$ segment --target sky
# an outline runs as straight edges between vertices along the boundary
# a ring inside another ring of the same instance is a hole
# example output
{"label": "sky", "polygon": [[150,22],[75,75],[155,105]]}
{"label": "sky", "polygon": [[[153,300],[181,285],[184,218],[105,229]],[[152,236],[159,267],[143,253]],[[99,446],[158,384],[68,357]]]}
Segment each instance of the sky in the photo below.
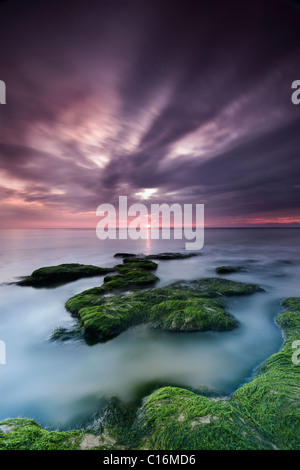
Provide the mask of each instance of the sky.
{"label": "sky", "polygon": [[295,2],[284,0],[221,1],[155,0],[59,0],[9,0],[0,2],[0,79],[6,83],[6,104],[0,104],[0,228],[64,227],[95,228],[97,223],[96,210],[99,204],[110,203],[117,207],[119,196],[128,196],[128,203],[205,204],[205,226],[217,227],[262,226],[300,226],[300,105],[292,104],[292,82],[300,79],[300,9]]}

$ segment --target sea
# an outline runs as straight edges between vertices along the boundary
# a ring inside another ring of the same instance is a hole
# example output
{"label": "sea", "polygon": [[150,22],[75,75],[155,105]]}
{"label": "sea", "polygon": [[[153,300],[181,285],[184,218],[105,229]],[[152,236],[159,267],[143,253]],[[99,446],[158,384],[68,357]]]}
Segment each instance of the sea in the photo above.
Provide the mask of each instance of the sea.
{"label": "sea", "polygon": [[[160,279],[155,287],[162,287],[179,280],[191,280],[203,277],[222,277],[237,281],[257,283],[266,291],[249,296],[224,299],[226,310],[238,320],[238,327],[232,331],[180,333],[161,331],[142,325],[130,329],[111,340],[90,345],[81,338],[60,342],[51,340],[51,334],[59,327],[74,328],[77,324],[63,306],[69,298],[85,290],[102,284],[104,276],[82,279],[52,288],[36,288],[16,285],[17,281],[39,267],[68,263],[79,263],[110,267],[122,262],[113,255],[118,252],[153,254],[164,252],[186,252],[184,239],[172,239],[99,240],[94,229],[4,229],[0,231],[0,340],[2,361],[0,357],[0,419],[23,417],[31,418],[49,429],[74,429],[84,426],[98,416],[104,403],[115,397],[123,403],[132,403],[162,385],[180,386],[209,396],[228,397],[238,388],[250,380],[264,360],[280,349],[284,339],[275,319],[282,310],[281,302],[285,297],[300,296],[300,228],[244,228],[214,229],[206,228],[204,236],[204,245],[197,256],[179,260],[159,260],[156,274]],[[216,274],[216,267],[223,265],[242,266],[243,271],[225,275]]]}

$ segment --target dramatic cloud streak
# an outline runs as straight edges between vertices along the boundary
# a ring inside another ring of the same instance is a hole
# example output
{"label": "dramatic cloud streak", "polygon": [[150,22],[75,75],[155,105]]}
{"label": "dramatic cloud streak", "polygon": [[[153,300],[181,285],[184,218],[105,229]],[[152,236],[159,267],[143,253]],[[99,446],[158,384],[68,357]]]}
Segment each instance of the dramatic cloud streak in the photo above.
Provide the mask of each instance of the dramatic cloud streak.
{"label": "dramatic cloud streak", "polygon": [[0,172],[1,222],[3,226],[95,226],[95,210],[100,203],[116,203],[119,195],[127,195],[131,203],[146,195],[148,202],[205,203],[207,225],[238,225],[272,223],[299,223],[300,123],[300,107],[291,104],[291,83],[300,77],[300,10],[290,2],[282,0],[242,2],[232,1],[192,2],[157,0],[91,1],[12,1],[0,3],[0,77],[7,85],[7,105],[0,105]]}

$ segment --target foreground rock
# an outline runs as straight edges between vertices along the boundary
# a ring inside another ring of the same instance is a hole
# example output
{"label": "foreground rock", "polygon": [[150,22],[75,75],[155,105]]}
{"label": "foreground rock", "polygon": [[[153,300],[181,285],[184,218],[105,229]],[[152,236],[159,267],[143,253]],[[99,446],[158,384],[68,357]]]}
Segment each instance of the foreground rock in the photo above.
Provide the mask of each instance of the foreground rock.
{"label": "foreground rock", "polygon": [[91,265],[87,265],[74,263],[64,264],[54,266],[43,267],[36,270],[29,276],[19,281],[18,284],[23,286],[44,287],[62,284],[77,280],[81,278],[100,276],[113,271],[113,268],[104,268]]}
{"label": "foreground rock", "polygon": [[292,361],[295,342],[299,341],[300,319],[300,298],[289,298],[282,301],[285,311],[278,316],[277,321],[283,332],[285,340],[280,351],[267,359],[250,382],[241,387],[229,399],[213,399],[179,387],[162,387],[147,396],[141,405],[133,409],[128,405],[121,406],[113,402],[105,411],[101,419],[99,429],[91,433],[91,429],[62,432],[48,431],[29,419],[10,419],[0,422],[0,450],[66,450],[95,449],[180,450],[300,450],[300,416],[299,381],[300,365]]}
{"label": "foreground rock", "polygon": [[294,341],[299,340],[300,318],[300,298],[290,298],[282,303],[287,310],[276,319],[283,330],[285,338],[281,351],[270,357],[260,368],[254,379],[237,390],[230,399],[215,401],[180,388],[164,387],[149,396],[140,410],[141,434],[146,437],[141,446],[146,449],[166,449],[219,450],[300,449],[300,413],[299,382],[300,364],[295,364],[292,359]]}

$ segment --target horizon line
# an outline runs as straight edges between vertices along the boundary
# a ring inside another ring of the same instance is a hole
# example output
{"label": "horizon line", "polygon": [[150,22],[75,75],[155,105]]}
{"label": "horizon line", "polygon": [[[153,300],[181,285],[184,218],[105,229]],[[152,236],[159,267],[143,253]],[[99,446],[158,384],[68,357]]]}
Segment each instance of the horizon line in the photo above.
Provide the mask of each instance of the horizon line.
{"label": "horizon line", "polygon": [[[267,229],[265,228],[272,229],[276,228],[285,229],[300,229],[300,224],[297,226],[292,226],[281,224],[283,225],[269,226],[227,226],[205,226],[204,229],[263,229]],[[1,227],[0,230],[96,230],[96,227]],[[172,230],[180,228],[184,231],[184,227],[169,227],[169,229]],[[116,230],[124,229],[126,227],[115,227]],[[196,229],[198,226],[193,226],[188,228]],[[151,226],[147,228],[142,230],[151,230]],[[159,227],[159,230],[162,230],[164,227]],[[131,230],[128,227],[126,228]]]}

